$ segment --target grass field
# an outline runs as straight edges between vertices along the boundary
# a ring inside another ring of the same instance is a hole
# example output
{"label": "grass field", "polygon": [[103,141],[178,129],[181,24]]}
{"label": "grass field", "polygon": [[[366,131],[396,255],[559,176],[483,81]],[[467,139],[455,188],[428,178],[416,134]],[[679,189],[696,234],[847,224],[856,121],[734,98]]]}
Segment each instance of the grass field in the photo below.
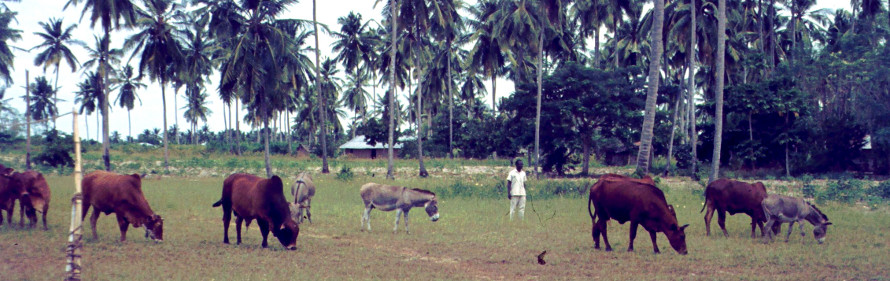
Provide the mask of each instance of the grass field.
{"label": "grass field", "polygon": [[[812,226],[806,224],[807,237],[792,233],[791,242],[785,243],[780,239],[769,246],[749,237],[749,217],[742,215],[728,217],[729,239],[719,235],[706,237],[701,213],[702,199],[693,190],[701,188],[696,182],[672,180],[662,185],[669,202],[677,207],[679,222],[691,224],[687,231],[689,254],[684,257],[675,253],[661,233],[658,238],[663,254],[655,255],[645,231],[641,228],[636,241],[636,252],[627,253],[628,224],[610,223],[609,233],[615,252],[595,251],[592,246],[586,196],[572,194],[538,200],[530,197],[524,221],[508,221],[508,200],[489,197],[441,196],[439,206],[442,219],[432,223],[421,209],[411,212],[411,234],[392,233],[395,212],[371,212],[373,232],[359,232],[360,217],[363,207],[357,190],[361,184],[371,181],[442,190],[452,187],[457,180],[445,177],[430,179],[407,178],[391,182],[361,174],[347,182],[336,180],[333,175],[314,175],[318,190],[313,203],[313,223],[303,223],[297,251],[287,251],[271,236],[269,249],[261,249],[259,229],[254,225],[247,231],[243,245],[222,245],[221,209],[210,207],[219,198],[223,177],[173,177],[143,181],[143,190],[153,209],[165,218],[165,242],[156,244],[142,237],[142,229],[131,229],[126,243],[118,242],[119,233],[114,217],[102,216],[99,220],[99,240],[86,239],[83,262],[85,280],[305,280],[328,279],[466,280],[679,279],[729,280],[748,279],[785,280],[861,280],[890,278],[890,254],[887,233],[890,217],[886,207],[875,210],[857,205],[830,203],[819,206],[833,221],[825,244],[819,246],[812,237]],[[48,231],[0,227],[0,280],[58,280],[64,277],[66,233],[70,219],[70,198],[74,190],[71,176],[50,176],[48,180],[53,190]],[[545,249],[547,265],[537,265],[536,255]],[[500,180],[492,174],[484,186]],[[85,237],[91,236],[87,221]],[[715,221],[712,231],[720,233]]]}

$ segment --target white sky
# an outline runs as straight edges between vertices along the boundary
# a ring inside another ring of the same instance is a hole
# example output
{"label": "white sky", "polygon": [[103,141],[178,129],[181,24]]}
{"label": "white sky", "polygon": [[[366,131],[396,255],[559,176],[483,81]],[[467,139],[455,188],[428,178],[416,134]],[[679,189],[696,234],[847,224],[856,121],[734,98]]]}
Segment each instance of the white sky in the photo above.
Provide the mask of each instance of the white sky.
{"label": "white sky", "polygon": [[[17,21],[10,27],[22,30],[22,40],[10,43],[18,48],[28,49],[39,44],[41,39],[33,33],[43,31],[38,23],[42,21],[47,22],[51,17],[64,18],[64,26],[76,23],[75,37],[90,46],[94,45],[93,34],[101,34],[101,28],[98,24],[95,30],[90,28],[89,15],[80,22],[80,14],[83,8],[83,2],[78,6],[70,6],[64,12],[62,9],[67,0],[27,0],[19,2],[4,2],[12,10],[18,12]],[[382,3],[374,8],[375,0],[318,0],[317,15],[320,23],[328,25],[332,31],[339,31],[340,26],[337,22],[337,18],[345,16],[351,11],[360,13],[365,21],[372,19],[381,20]],[[142,103],[137,105],[132,112],[132,131],[134,137],[146,129],[161,128],[163,123],[160,85],[144,80],[149,87],[138,92]],[[13,81],[6,93],[6,98],[13,97],[12,107],[24,113],[24,99],[17,98],[25,95],[25,71],[29,70],[32,81],[36,77],[44,74],[42,67],[33,65],[34,55],[40,52],[36,50],[30,52],[14,50],[15,58],[14,68],[11,72]],[[58,104],[59,111],[66,112],[74,108],[74,93],[77,89],[76,84],[84,79],[84,70],[80,68],[74,73],[63,63],[59,71],[59,98],[65,100]],[[211,84],[205,85],[209,96],[207,105],[213,113],[209,116],[207,124],[211,131],[221,131],[224,127],[222,112],[223,106],[216,92],[216,83],[220,77],[215,73],[210,79]],[[119,132],[124,136],[128,136],[127,110],[112,106],[110,117],[110,130]],[[305,0],[291,6],[282,18],[312,19],[312,1]],[[172,126],[178,118],[180,128],[187,130],[189,126],[182,117],[184,110],[174,111],[173,90],[168,84],[167,92],[168,125]],[[848,0],[822,0],[817,3],[817,8],[828,8],[833,10],[839,8],[851,9]],[[331,48],[332,38],[322,33],[319,39],[322,61],[326,57],[334,57]],[[501,78],[498,82],[498,98],[511,94],[513,90],[513,83]],[[131,31],[119,31],[112,34],[112,45],[117,48],[121,47],[125,38]],[[72,126],[70,116],[59,120],[58,128],[62,131],[71,132]],[[78,47],[73,47],[75,54],[81,63],[88,60],[86,51]],[[85,138],[96,138],[95,112],[88,124],[90,136]],[[186,104],[183,89],[175,101],[180,108]],[[50,81],[55,79],[53,68],[48,68],[45,74]],[[111,93],[109,101],[113,102],[117,95],[116,91]],[[490,103],[491,96],[486,96],[481,99]],[[135,67],[138,63],[138,57],[131,64]],[[489,94],[491,85],[486,84]],[[467,3],[476,3],[472,0],[468,0]],[[126,54],[125,60],[131,54]]]}

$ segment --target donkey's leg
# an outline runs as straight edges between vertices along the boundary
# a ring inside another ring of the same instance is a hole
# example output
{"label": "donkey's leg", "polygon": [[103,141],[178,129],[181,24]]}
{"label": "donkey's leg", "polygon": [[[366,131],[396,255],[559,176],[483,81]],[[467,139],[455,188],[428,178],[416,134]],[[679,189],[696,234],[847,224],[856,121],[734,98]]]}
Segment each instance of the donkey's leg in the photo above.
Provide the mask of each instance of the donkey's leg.
{"label": "donkey's leg", "polygon": [[397,228],[399,223],[402,212],[402,210],[400,209],[396,209],[396,216],[395,225],[393,229],[393,233],[397,232]]}
{"label": "donkey's leg", "polygon": [[789,222],[788,230],[786,236],[785,242],[787,243],[789,240],[790,235],[793,231],[793,226],[796,221],[793,220]]}
{"label": "donkey's leg", "polygon": [[[307,219],[308,219],[310,223],[312,223],[311,214],[310,209],[311,211],[311,198],[310,198],[308,199],[307,200],[306,211]],[[301,219],[302,221],[302,218]]]}
{"label": "donkey's leg", "polygon": [[799,227],[800,233],[802,237],[805,237],[804,227],[804,223],[802,222],[800,222],[798,223]]}
{"label": "donkey's leg", "polygon": [[366,206],[361,218],[361,225],[360,230],[363,231],[364,231],[365,225],[367,224],[368,231],[370,231],[370,220],[369,216],[371,209],[369,206]]}
{"label": "donkey's leg", "polygon": [[[768,217],[767,219],[766,228],[770,230],[772,229],[774,224],[776,224],[776,222],[772,217]],[[772,231],[768,231],[764,237],[764,242],[772,241],[774,234]]]}
{"label": "donkey's leg", "polygon": [[409,234],[409,216],[408,216],[410,209],[403,211],[405,230],[406,228],[406,234]]}

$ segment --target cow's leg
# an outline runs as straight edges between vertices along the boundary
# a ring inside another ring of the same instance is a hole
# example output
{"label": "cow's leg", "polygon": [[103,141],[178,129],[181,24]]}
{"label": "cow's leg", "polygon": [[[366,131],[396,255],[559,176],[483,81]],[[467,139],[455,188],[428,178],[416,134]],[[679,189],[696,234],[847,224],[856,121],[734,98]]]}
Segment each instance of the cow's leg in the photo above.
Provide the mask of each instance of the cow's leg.
{"label": "cow's leg", "polygon": [[709,205],[708,204],[707,209],[704,218],[706,229],[706,236],[710,236],[710,228],[711,220],[712,220],[715,208],[713,206]]}
{"label": "cow's leg", "polygon": [[241,234],[241,227],[243,222],[243,218],[239,216],[237,216],[235,221],[236,225],[236,233],[237,245],[239,245],[242,243]]}
{"label": "cow's leg", "polygon": [[634,251],[633,247],[639,224],[635,222],[632,221],[630,225],[629,238],[629,243],[627,251],[630,252]]}
{"label": "cow's leg", "polygon": [[400,221],[401,213],[402,215],[402,210],[400,209],[396,209],[396,214],[395,225],[393,229],[393,233],[395,233],[397,232],[397,228]]}
{"label": "cow's leg", "polygon": [[24,199],[19,199],[20,215],[19,227],[22,228],[24,227],[24,219],[26,210],[25,209]]}
{"label": "cow's leg", "polygon": [[267,237],[268,237],[269,229],[269,225],[266,221],[261,219],[257,219],[257,223],[259,226],[261,233],[263,239],[261,244],[263,248],[268,248]]}
{"label": "cow's leg", "polygon": [[763,222],[759,220],[752,217],[751,228],[751,234],[752,238],[755,238],[756,228],[756,226],[759,226],[761,232],[761,236],[765,235],[764,226]]}
{"label": "cow's leg", "polygon": [[94,209],[90,219],[91,227],[93,235],[93,240],[98,240],[97,231],[97,223],[99,216],[101,212],[96,209]]}
{"label": "cow's leg", "polygon": [[38,221],[37,218],[36,212],[36,208],[32,207],[28,207],[25,211],[29,221],[29,228],[33,228],[36,227]]}
{"label": "cow's leg", "polygon": [[609,221],[601,218],[601,220],[599,223],[599,225],[601,232],[602,237],[606,247],[604,251],[612,251],[612,248],[608,240],[607,229],[607,222]]}
{"label": "cow's leg", "polygon": [[230,225],[231,217],[231,209],[227,208],[225,204],[223,204],[223,217],[222,219],[224,231],[224,236],[223,243],[225,244],[229,244],[228,230]]}
{"label": "cow's leg", "polygon": [[592,237],[594,244],[594,249],[600,249],[599,240],[600,231],[599,224],[596,220],[595,217],[592,221]]}
{"label": "cow's leg", "polygon": [[120,233],[120,241],[125,243],[126,239],[126,234],[129,226],[129,222],[126,219],[122,214],[116,214],[116,217],[119,225]]}
{"label": "cow's leg", "polygon": [[660,250],[657,244],[657,241],[656,232],[651,230],[647,232],[649,232],[651,240],[653,245],[654,253],[658,254],[659,252],[660,254]]}
{"label": "cow's leg", "polygon": [[725,210],[717,210],[718,216],[718,224],[723,232],[725,237],[728,237],[728,233],[725,226],[726,212]]}
{"label": "cow's leg", "polygon": [[48,230],[46,217],[47,215],[48,207],[45,205],[44,209],[42,213],[42,219],[44,230]]}
{"label": "cow's leg", "polygon": [[793,231],[793,225],[794,225],[796,221],[793,220],[789,222],[788,230],[786,236],[785,242],[787,243],[789,241],[790,235]]}

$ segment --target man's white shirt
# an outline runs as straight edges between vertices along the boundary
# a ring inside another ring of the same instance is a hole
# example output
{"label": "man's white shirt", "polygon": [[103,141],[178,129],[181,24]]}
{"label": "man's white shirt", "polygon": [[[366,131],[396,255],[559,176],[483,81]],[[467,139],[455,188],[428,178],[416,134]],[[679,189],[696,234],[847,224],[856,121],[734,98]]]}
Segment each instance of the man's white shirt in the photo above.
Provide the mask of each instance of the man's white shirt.
{"label": "man's white shirt", "polygon": [[526,175],[525,171],[517,171],[515,168],[508,173],[507,181],[511,181],[510,194],[513,196],[525,196],[526,192],[525,187]]}

